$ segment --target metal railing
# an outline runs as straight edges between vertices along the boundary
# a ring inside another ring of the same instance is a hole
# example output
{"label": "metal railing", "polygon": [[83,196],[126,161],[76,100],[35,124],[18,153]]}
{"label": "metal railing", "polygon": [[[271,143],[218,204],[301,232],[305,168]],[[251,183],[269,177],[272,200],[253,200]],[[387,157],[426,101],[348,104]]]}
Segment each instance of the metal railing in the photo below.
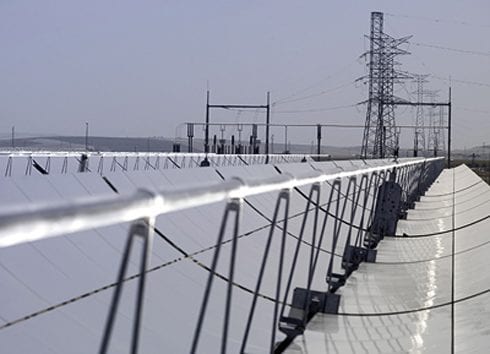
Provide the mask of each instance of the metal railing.
{"label": "metal railing", "polygon": [[[136,353],[138,348],[147,266],[148,268],[155,219],[158,215],[224,201],[226,205],[213,256],[193,339],[191,353],[197,352],[203,325],[225,234],[231,222],[232,232],[228,278],[220,353],[226,353],[233,292],[233,285],[242,205],[246,198],[263,193],[277,192],[278,196],[270,223],[270,228],[254,290],[246,328],[241,344],[241,353],[246,351],[250,332],[274,233],[281,229],[281,243],[277,268],[277,276],[270,344],[270,352],[281,352],[294,337],[302,332],[312,315],[319,311],[329,312],[338,300],[335,291],[344,284],[349,275],[364,261],[369,261],[371,251],[384,236],[383,228],[377,229],[374,225],[382,203],[386,196],[388,181],[400,187],[400,212],[410,207],[435,179],[443,167],[444,161],[441,157],[398,162],[352,171],[329,174],[315,171],[296,177],[286,173],[270,178],[247,181],[237,178],[197,187],[154,191],[141,189],[129,196],[95,197],[56,205],[38,206],[6,213],[0,215],[0,247],[6,247],[94,228],[127,222],[131,224],[99,353],[107,353],[127,269],[133,241],[137,237],[143,238],[144,244],[141,255],[140,271],[131,346],[131,352]],[[294,190],[305,196],[305,208],[302,214],[301,226],[294,248],[293,262],[287,266],[284,261],[285,245],[288,229],[290,197]],[[320,250],[324,250],[324,242],[326,238],[327,222],[333,225],[332,243],[329,250],[330,258],[325,274],[328,291],[321,293],[312,289],[312,282],[317,270]],[[293,284],[300,247],[308,247],[310,253],[305,288],[295,288],[290,302],[290,295]],[[333,259],[340,246],[342,251],[342,271],[338,273],[333,264]],[[275,344],[277,328],[287,336],[286,340]],[[321,191],[326,188],[329,192],[326,203],[321,202]],[[310,243],[305,240],[306,224],[312,233]],[[284,274],[288,277],[285,288],[281,280]],[[309,187],[309,194],[304,194],[302,188]],[[348,185],[343,188],[344,180]]]}

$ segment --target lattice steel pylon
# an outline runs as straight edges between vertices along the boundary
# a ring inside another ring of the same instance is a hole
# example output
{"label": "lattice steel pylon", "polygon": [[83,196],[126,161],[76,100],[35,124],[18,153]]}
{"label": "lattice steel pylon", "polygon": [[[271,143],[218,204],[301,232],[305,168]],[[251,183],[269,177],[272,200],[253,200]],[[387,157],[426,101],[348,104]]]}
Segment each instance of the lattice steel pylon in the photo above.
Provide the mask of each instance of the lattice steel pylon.
{"label": "lattice steel pylon", "polygon": [[408,42],[411,36],[396,39],[383,32],[383,12],[371,12],[370,49],[363,55],[369,57],[369,74],[362,79],[368,79],[369,85],[369,96],[367,102],[367,111],[361,153],[362,158],[382,158],[396,155],[398,150],[394,108],[397,102],[404,101],[394,96],[394,85],[402,80],[412,78],[407,73],[394,69],[400,64],[395,59],[398,55],[409,54],[406,50],[401,49],[400,46]]}
{"label": "lattice steel pylon", "polygon": [[[422,105],[418,105],[416,108],[415,131],[414,132],[414,152],[413,150],[414,157],[417,157],[420,150],[424,154],[426,149],[425,128],[424,110]],[[421,103],[424,102],[424,84],[428,82],[426,79],[430,75],[424,74],[414,74],[413,77],[417,88],[415,92],[417,98],[417,102]]]}
{"label": "lattice steel pylon", "polygon": [[446,151],[446,143],[444,131],[444,127],[446,126],[445,112],[444,107],[439,107],[439,125],[438,123],[439,129],[439,137],[438,142],[439,140],[439,146],[441,151],[444,152]]}
{"label": "lattice steel pylon", "polygon": [[[427,151],[430,155],[431,152],[434,156],[437,156],[439,149],[439,137],[440,133],[439,124],[440,123],[436,113],[436,106],[432,107],[429,107],[428,111],[429,121],[429,127],[427,147]],[[438,95],[438,91],[433,90],[431,91],[429,90],[424,93],[427,98],[429,103],[434,103]]]}

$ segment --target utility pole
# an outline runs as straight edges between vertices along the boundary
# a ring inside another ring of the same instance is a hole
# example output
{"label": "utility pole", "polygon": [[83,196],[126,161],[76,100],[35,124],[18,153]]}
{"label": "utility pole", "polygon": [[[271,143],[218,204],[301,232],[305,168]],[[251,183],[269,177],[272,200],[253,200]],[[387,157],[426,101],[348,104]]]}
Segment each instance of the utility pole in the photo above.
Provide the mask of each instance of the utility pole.
{"label": "utility pole", "polygon": [[243,126],[242,124],[238,124],[237,126],[238,136],[238,149],[237,147],[238,152],[236,153],[240,154],[243,154],[242,140],[242,136]]}
{"label": "utility pole", "polygon": [[[439,107],[439,130],[442,131],[444,126],[446,125],[445,118],[444,110],[443,107]],[[440,137],[440,141],[439,143],[441,147],[441,151],[444,152],[446,152],[446,143],[445,134],[443,133],[439,135]]]}
{"label": "utility pole", "polygon": [[284,153],[287,153],[288,149],[288,127],[286,124],[284,127],[285,131],[284,144]]}
{"label": "utility pole", "polygon": [[266,160],[266,164],[270,163],[269,162],[269,143],[270,123],[270,92],[267,92],[266,114],[266,144],[265,148]]}
{"label": "utility pole", "polygon": [[206,104],[206,118],[205,139],[205,152],[206,154],[209,153],[209,105],[210,93],[208,89],[207,93]]}
{"label": "utility pole", "polygon": [[208,158],[209,148],[209,106],[210,92],[208,88],[206,96],[206,103],[205,124],[205,142],[204,147],[205,157],[203,161],[202,160],[200,166],[203,167],[209,167],[210,165]]}
{"label": "utility pole", "polygon": [[448,157],[447,166],[449,168],[451,168],[451,143],[452,135],[451,137],[452,131],[452,96],[451,87],[449,87],[449,92],[448,113],[448,142],[447,159]]}
{"label": "utility pole", "polygon": [[11,131],[11,144],[13,150],[15,147],[15,126],[12,126]]}
{"label": "utility pole", "polygon": [[322,128],[321,124],[318,124],[317,127],[317,155],[319,156],[321,153],[321,144],[322,132]]}
{"label": "utility pole", "polygon": [[[428,153],[432,152],[433,156],[437,156],[437,152],[439,148],[438,141],[438,125],[436,121],[436,114],[435,110],[437,106],[429,106],[429,130],[427,147]],[[435,100],[438,96],[438,91],[430,90],[424,93],[428,97],[429,103],[435,103]]]}
{"label": "utility pole", "polygon": [[87,122],[85,122],[85,151],[88,151],[88,143],[89,127],[89,123]]}
{"label": "utility pole", "polygon": [[[424,124],[425,126],[424,117],[424,113],[423,106],[419,105],[416,109],[416,118],[414,136],[414,157],[418,156],[419,151],[425,151],[426,147],[426,142]],[[430,75],[422,74],[414,74],[414,82],[416,83],[417,87],[416,93],[417,97],[417,102],[424,102],[424,84],[428,82],[426,79]]]}

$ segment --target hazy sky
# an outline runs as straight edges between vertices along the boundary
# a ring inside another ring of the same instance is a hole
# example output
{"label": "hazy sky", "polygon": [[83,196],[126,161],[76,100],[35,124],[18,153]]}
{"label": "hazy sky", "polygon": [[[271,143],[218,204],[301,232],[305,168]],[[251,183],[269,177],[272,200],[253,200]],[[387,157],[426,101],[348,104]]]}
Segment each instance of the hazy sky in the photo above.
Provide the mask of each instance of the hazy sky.
{"label": "hazy sky", "polygon": [[[291,101],[275,105],[272,118],[276,123],[341,123],[364,124],[366,106],[332,109],[366,100],[366,86],[353,81],[366,73],[365,64],[359,57],[369,43],[363,36],[369,32],[370,11],[379,11],[403,16],[385,16],[385,31],[396,36],[413,35],[412,42],[490,53],[490,4],[489,0],[333,1],[245,0],[230,1],[194,0],[164,1],[124,0],[104,1],[0,0],[0,135],[8,135],[13,124],[19,132],[49,134],[83,134],[85,121],[90,122],[91,134],[123,136],[184,136],[183,121],[204,121],[205,88],[210,87],[212,103],[264,104],[268,89],[273,101],[284,99]],[[490,144],[490,55],[474,55],[412,45],[408,49],[414,54],[400,58],[404,70],[419,73],[431,73],[440,78],[453,77],[454,137],[456,147]],[[214,121],[263,122],[263,114],[256,112],[215,111],[212,115]],[[325,137],[328,144],[359,145],[362,131],[328,130]],[[309,142],[315,137],[313,129],[289,132],[293,141]],[[399,108],[396,122],[402,124],[413,124],[413,109]],[[433,78],[427,89],[440,89],[441,99],[447,100],[447,82]],[[411,145],[413,132],[403,132],[403,145]],[[409,83],[397,93],[405,97],[414,89]],[[283,140],[283,130],[274,130],[275,142]],[[480,82],[484,85],[460,83],[456,80]],[[446,20],[438,22],[415,17]]]}

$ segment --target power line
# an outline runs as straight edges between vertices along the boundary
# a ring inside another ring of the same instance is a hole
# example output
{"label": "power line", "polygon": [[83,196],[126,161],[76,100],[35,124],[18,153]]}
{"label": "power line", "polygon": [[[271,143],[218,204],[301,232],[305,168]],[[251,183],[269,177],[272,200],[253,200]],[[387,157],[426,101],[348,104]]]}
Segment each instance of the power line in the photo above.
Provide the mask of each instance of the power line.
{"label": "power line", "polygon": [[306,113],[321,112],[344,109],[355,107],[359,104],[355,104],[346,105],[340,106],[335,106],[331,107],[319,108],[300,110],[292,110],[276,111],[274,112],[280,114],[299,113]]}
{"label": "power line", "polygon": [[476,113],[486,114],[490,114],[490,110],[476,109],[469,108],[461,106],[454,106],[455,109],[460,110]]}
{"label": "power line", "polygon": [[312,94],[296,98],[289,100],[285,100],[277,101],[272,105],[278,105],[306,100],[312,98],[317,97],[333,92],[337,91],[343,88],[348,87],[356,83],[354,82],[356,81],[350,81],[335,87],[324,90],[317,93]]}
{"label": "power line", "polygon": [[476,55],[481,56],[490,57],[490,52],[485,52],[470,50],[461,49],[442,46],[438,45],[421,43],[415,42],[410,42],[410,44],[421,47],[424,47],[436,49],[449,51],[456,52],[464,54]]}
{"label": "power line", "polygon": [[318,86],[334,77],[343,72],[349,68],[358,61],[357,60],[357,59],[343,66],[333,73],[313,83],[302,89],[296,91],[291,94],[284,97],[280,98],[273,102],[273,104],[277,104],[295,97],[308,91]]}
{"label": "power line", "polygon": [[465,84],[479,86],[486,87],[490,87],[490,83],[488,83],[473,81],[465,80],[455,79],[451,77],[450,79],[445,77],[439,76],[431,75],[431,78],[435,78],[435,79],[444,81],[448,82],[452,82]]}
{"label": "power line", "polygon": [[446,24],[459,25],[477,27],[486,28],[490,28],[490,25],[481,24],[475,23],[459,20],[441,19],[437,18],[432,18],[420,16],[413,16],[409,15],[397,14],[385,13],[387,16],[403,18],[412,19],[431,22],[441,24]]}
{"label": "power line", "polygon": [[[453,77],[431,74],[431,78],[442,81],[449,87],[451,83],[458,83],[462,84],[478,86],[483,87],[490,87],[490,83],[481,82],[469,80],[456,79]],[[420,61],[420,62],[424,68],[433,73],[434,72],[419,56],[414,53],[411,53],[413,57]]]}

